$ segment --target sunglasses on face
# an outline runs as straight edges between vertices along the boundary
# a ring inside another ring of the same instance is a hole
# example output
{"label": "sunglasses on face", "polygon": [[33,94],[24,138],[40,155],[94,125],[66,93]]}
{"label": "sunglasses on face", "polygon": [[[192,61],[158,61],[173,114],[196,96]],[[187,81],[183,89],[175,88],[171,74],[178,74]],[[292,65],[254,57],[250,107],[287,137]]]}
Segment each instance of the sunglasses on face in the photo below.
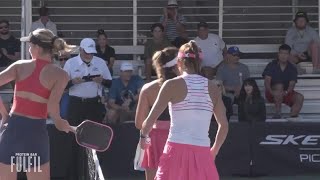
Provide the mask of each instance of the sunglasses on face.
{"label": "sunglasses on face", "polygon": [[0,27],[0,29],[8,29],[10,27],[8,26],[4,26]]}
{"label": "sunglasses on face", "polygon": [[67,58],[59,58],[59,61],[67,61],[69,59]]}

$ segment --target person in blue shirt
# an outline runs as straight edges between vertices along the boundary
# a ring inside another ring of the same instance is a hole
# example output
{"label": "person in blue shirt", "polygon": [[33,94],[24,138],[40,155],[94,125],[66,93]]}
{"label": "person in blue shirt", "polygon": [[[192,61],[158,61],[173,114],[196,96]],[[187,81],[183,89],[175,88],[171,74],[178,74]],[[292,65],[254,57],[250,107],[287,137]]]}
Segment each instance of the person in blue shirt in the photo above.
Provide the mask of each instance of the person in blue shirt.
{"label": "person in blue shirt", "polygon": [[281,119],[281,107],[283,103],[291,107],[290,116],[291,120],[293,117],[294,119],[299,118],[299,113],[303,105],[304,97],[301,93],[296,92],[294,89],[297,82],[297,68],[289,61],[290,51],[291,53],[291,48],[288,44],[284,44],[279,47],[278,58],[277,60],[274,60],[267,65],[262,75],[265,80],[265,89],[266,89],[265,93],[266,99],[270,102],[275,104],[275,115],[272,117],[275,119]]}
{"label": "person in blue shirt", "polygon": [[107,116],[108,122],[113,124],[130,120],[134,120],[135,112],[136,107],[140,91],[144,83],[143,79],[137,75],[133,75],[133,65],[128,62],[122,62],[120,69],[121,73],[119,78],[113,80],[112,85],[109,91],[108,102],[108,109]]}

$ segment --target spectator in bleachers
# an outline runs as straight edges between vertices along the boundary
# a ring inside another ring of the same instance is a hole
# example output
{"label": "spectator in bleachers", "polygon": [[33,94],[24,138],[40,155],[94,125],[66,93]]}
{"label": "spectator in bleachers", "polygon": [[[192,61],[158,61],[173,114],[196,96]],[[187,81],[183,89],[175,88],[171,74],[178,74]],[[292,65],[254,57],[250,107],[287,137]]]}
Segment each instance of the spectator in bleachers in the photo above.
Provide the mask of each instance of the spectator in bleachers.
{"label": "spectator in bleachers", "polygon": [[226,91],[226,95],[231,98],[234,103],[236,99],[239,96],[243,80],[249,78],[250,74],[248,66],[244,64],[239,62],[241,53],[238,47],[234,46],[229,48],[228,48],[225,61],[223,61],[219,67],[218,67],[216,79],[220,80],[222,81]]}
{"label": "spectator in bleachers", "polygon": [[110,72],[112,76],[113,74],[113,67],[115,59],[115,52],[114,48],[110,47],[108,44],[108,37],[104,30],[100,29],[101,30],[98,30],[97,42],[97,46],[96,47],[97,52],[96,56],[101,58],[105,60]]}
{"label": "spectator in bleachers", "polygon": [[253,78],[249,78],[245,80],[244,80],[240,93],[238,100],[238,116],[239,122],[251,122],[249,123],[256,122],[264,122],[266,119],[266,110],[265,101],[261,94],[256,82]]}
{"label": "spectator in bleachers", "polygon": [[295,25],[289,29],[286,35],[285,42],[287,44],[291,47],[291,55],[290,59],[293,63],[297,64],[301,62],[307,62],[311,61],[313,65],[313,72],[316,73],[320,73],[320,51],[319,36],[317,32],[312,27],[308,25],[309,20],[307,16],[307,13],[303,12],[297,12],[296,17],[295,15],[294,23]]}
{"label": "spectator in bleachers", "polygon": [[152,57],[155,52],[163,49],[166,47],[172,46],[170,42],[164,37],[164,26],[160,23],[156,23],[151,26],[151,30],[153,38],[147,41],[147,42],[144,47],[145,65],[145,71],[147,83],[151,81],[151,77],[152,75],[156,75],[156,73],[152,67]]}
{"label": "spectator in bleachers", "polygon": [[203,53],[203,59],[201,63],[201,67],[202,67],[201,71],[203,75],[204,76],[211,80],[213,79],[216,73],[217,69],[219,65],[223,60],[223,55],[226,50],[226,45],[224,41],[217,35],[215,34],[209,33],[209,27],[207,23],[205,22],[201,22],[197,25],[198,31],[198,37],[194,38],[197,44],[201,49]]}
{"label": "spectator in bleachers", "polygon": [[42,28],[51,30],[55,35],[57,35],[57,31],[56,24],[49,19],[49,9],[46,7],[42,7],[39,9],[39,13],[40,19],[32,23],[32,25],[30,31],[31,32],[37,29]]}
{"label": "spectator in bleachers", "polygon": [[135,116],[135,112],[140,91],[144,83],[143,79],[137,75],[133,75],[133,67],[132,63],[126,62],[122,62],[120,69],[121,73],[119,78],[113,80],[112,85],[109,91],[108,102],[108,109],[107,114],[108,122],[115,124],[119,122],[121,123],[130,120],[134,120]]}
{"label": "spectator in bleachers", "polygon": [[178,37],[176,37],[174,41],[173,40],[172,44],[179,49],[182,45],[189,42],[188,34],[186,30],[186,25],[182,24],[180,24],[182,25],[178,27]]}
{"label": "spectator in bleachers", "polygon": [[10,32],[10,26],[9,21],[5,20],[0,20],[0,67],[6,67],[8,66],[17,60],[20,59],[20,41],[15,38]]}
{"label": "spectator in bleachers", "polygon": [[[222,99],[224,104],[226,108],[226,115],[228,122],[230,119],[230,118],[233,114],[232,99],[230,97],[226,96],[226,92],[223,84],[222,81],[218,80],[215,80],[215,84],[217,85],[220,90],[222,94]],[[215,122],[215,116],[213,116],[213,120],[212,118],[211,122]]]}
{"label": "spectator in bleachers", "polygon": [[275,115],[272,117],[275,119],[281,119],[281,104],[283,103],[291,107],[290,117],[297,118],[302,107],[304,99],[303,95],[293,90],[297,81],[297,69],[289,60],[290,53],[291,49],[289,45],[284,44],[279,47],[279,51],[277,60],[274,60],[267,65],[262,75],[265,79],[266,97],[268,101],[275,104]]}
{"label": "spectator in bleachers", "polygon": [[164,12],[163,16],[160,18],[160,22],[161,22],[165,29],[166,35],[168,39],[170,42],[174,41],[177,36],[178,38],[178,34],[177,30],[181,24],[185,24],[186,22],[185,17],[178,13],[178,4],[176,0],[169,0],[168,3],[167,7],[165,7],[163,12]]}

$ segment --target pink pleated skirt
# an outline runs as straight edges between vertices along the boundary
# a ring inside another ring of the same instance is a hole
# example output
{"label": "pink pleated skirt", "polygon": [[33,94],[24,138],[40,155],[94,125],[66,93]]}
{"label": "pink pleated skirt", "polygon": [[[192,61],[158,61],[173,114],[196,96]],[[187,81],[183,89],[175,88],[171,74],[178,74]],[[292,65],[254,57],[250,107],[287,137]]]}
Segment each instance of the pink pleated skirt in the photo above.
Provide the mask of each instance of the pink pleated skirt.
{"label": "pink pleated skirt", "polygon": [[168,137],[170,125],[170,121],[158,121],[153,127],[153,128],[149,135],[151,140],[151,144],[147,150],[146,148],[141,166],[141,167],[147,169],[157,169],[158,167],[159,161],[162,154]]}
{"label": "pink pleated skirt", "polygon": [[165,146],[164,151],[160,159],[160,161],[156,175],[155,180],[219,180],[219,176],[212,156],[210,153],[210,148],[206,147],[184,144],[175,143],[171,142],[167,142]]}

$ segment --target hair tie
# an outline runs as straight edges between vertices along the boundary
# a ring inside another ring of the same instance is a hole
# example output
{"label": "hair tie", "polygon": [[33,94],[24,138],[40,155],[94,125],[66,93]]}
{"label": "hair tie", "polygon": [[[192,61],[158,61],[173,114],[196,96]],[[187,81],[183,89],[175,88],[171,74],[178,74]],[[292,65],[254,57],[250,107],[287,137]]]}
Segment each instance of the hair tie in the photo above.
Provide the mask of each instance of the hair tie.
{"label": "hair tie", "polygon": [[54,36],[52,39],[52,44],[54,44],[55,40],[59,38],[60,37]]}
{"label": "hair tie", "polygon": [[[189,53],[179,52],[178,54],[178,58],[194,58],[195,59],[196,58],[196,54],[194,53]],[[199,59],[202,60],[203,59],[203,55],[202,52],[197,53],[199,54]]]}

